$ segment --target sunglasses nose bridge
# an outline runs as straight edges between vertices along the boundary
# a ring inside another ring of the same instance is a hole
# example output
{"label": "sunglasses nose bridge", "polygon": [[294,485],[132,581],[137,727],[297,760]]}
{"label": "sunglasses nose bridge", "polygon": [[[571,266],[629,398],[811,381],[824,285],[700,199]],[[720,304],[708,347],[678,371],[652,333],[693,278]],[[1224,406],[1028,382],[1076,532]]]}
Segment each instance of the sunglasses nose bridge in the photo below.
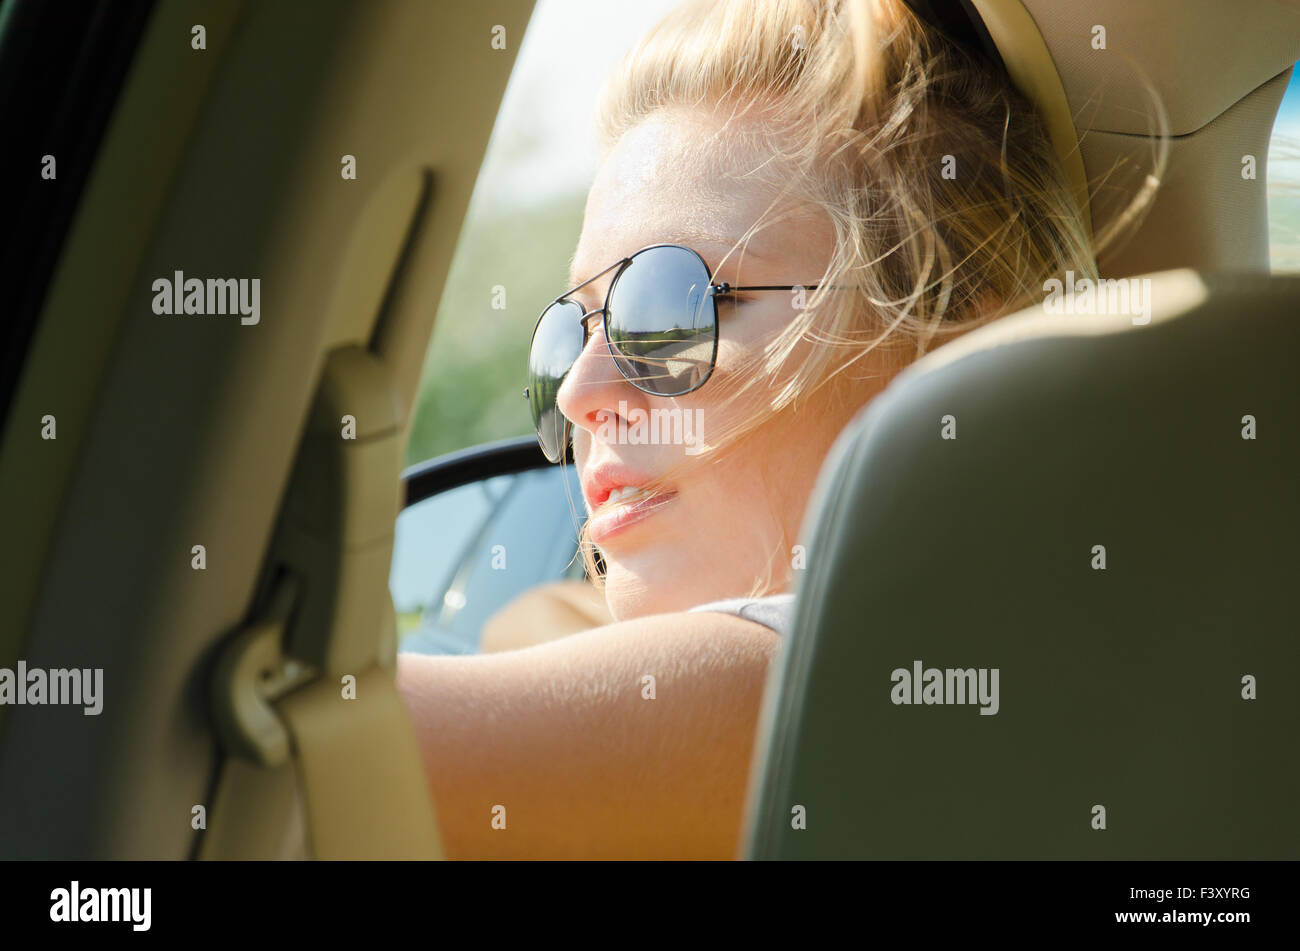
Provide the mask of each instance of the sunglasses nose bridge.
{"label": "sunglasses nose bridge", "polygon": [[597,317],[603,318],[606,313],[606,309],[603,305],[602,307],[589,311],[584,312],[579,321],[583,328],[584,332],[584,341],[589,339],[593,333],[591,325],[589,322],[592,318]]}

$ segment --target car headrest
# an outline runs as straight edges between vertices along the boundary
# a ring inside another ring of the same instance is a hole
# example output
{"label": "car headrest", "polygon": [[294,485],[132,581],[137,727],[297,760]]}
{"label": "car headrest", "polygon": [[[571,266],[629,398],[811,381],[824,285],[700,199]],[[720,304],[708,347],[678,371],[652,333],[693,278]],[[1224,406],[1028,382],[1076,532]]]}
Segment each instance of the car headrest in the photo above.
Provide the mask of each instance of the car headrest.
{"label": "car headrest", "polygon": [[1282,858],[1300,841],[1300,760],[1293,755],[1300,644],[1295,632],[1300,561],[1300,277],[1208,276],[1182,271],[1148,276],[1130,289],[1144,304],[1098,314],[1109,294],[1081,295],[998,322],[945,346],[898,377],[843,433],[821,474],[805,527],[807,566],[798,591],[795,629],[773,671],[760,727],[750,813],[749,855],[758,858]]}
{"label": "car headrest", "polygon": [[[1094,234],[1099,236],[1120,221],[1153,172],[1159,171],[1155,198],[1142,222],[1100,254],[1098,262],[1103,275],[1122,276],[1180,267],[1215,271],[1268,268],[1267,160],[1275,116],[1300,52],[1300,6],[1275,0],[1142,0],[1096,0],[1090,3],[1062,3],[1057,0],[976,0],[977,5],[1022,6],[1032,17],[1061,79],[1087,177]],[[1168,164],[1161,172],[1153,163],[1161,133],[1167,134]]]}
{"label": "car headrest", "polygon": [[[945,34],[997,62],[1040,115],[1089,230],[1099,239],[1118,227],[1118,238],[1102,249],[1098,262],[1103,275],[1118,276],[1177,267],[1266,270],[1268,266],[1267,201],[1267,157],[1273,123],[1294,63],[1300,59],[1300,6],[1269,0],[1143,0],[1096,0],[1090,3],[1062,3],[1057,0],[906,0],[915,13]],[[1127,225],[1129,212],[1139,194],[1155,187],[1154,197],[1135,226]],[[1163,136],[1168,150],[1168,166],[1161,170],[1154,161]]]}

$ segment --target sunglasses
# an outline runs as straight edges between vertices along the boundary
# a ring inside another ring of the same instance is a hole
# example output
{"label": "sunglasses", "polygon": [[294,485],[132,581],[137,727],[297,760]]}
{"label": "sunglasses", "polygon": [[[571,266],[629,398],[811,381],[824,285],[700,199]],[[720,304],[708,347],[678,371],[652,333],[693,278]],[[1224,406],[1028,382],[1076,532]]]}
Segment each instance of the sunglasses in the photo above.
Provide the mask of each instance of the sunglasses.
{"label": "sunglasses", "polygon": [[[816,290],[818,285],[740,286],[712,282],[712,272],[699,253],[679,245],[662,244],[646,247],[619,261],[555,299],[541,312],[533,333],[528,360],[528,384],[525,390],[541,449],[551,463],[564,459],[573,424],[559,411],[555,398],[590,337],[589,320],[600,314],[609,353],[624,379],[636,388],[651,395],[669,397],[684,395],[700,388],[710,377],[716,364],[718,337],[718,299],[740,292]],[[602,308],[589,311],[568,296],[615,269]]]}

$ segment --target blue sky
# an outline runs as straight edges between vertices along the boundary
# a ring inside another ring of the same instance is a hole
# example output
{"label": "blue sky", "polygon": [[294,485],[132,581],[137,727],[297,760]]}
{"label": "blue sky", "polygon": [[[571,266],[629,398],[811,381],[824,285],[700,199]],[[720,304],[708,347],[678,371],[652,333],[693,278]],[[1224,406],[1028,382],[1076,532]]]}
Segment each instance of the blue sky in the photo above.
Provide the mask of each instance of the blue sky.
{"label": "blue sky", "polygon": [[[1300,179],[1300,160],[1296,157],[1300,150],[1300,69],[1296,69],[1292,75],[1275,120],[1272,145],[1270,152],[1270,166],[1276,163],[1280,166],[1276,169],[1270,167],[1270,172],[1285,171],[1289,180],[1295,182]],[[1291,157],[1284,160],[1280,148],[1285,145],[1289,147]],[[1276,177],[1270,173],[1270,179]]]}
{"label": "blue sky", "polygon": [[1285,123],[1293,128],[1300,124],[1300,70],[1293,73],[1279,110],[1277,125]]}

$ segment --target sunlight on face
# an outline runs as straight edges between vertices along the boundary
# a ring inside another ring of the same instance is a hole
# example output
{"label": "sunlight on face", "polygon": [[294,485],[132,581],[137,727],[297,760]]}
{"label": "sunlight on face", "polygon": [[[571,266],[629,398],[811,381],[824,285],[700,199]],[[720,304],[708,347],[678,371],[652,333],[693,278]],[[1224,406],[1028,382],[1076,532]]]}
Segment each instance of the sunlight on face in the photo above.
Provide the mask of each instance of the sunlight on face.
{"label": "sunlight on face", "polygon": [[[778,592],[790,582],[791,552],[814,480],[830,445],[852,412],[818,396],[800,401],[797,413],[774,416],[727,453],[693,455],[681,444],[644,444],[630,436],[637,420],[668,411],[694,423],[706,440],[726,422],[717,416],[720,384],[794,317],[792,293],[774,290],[720,305],[717,370],[699,390],[672,399],[648,394],[627,383],[611,360],[599,319],[591,321],[592,336],[559,392],[558,407],[574,424],[575,454],[590,520],[587,526],[607,563],[607,601],[618,619],[684,609],[717,598],[748,595],[756,580],[771,577]],[[810,285],[820,280],[833,254],[833,231],[825,215],[792,209],[752,237],[744,251],[727,255],[773,200],[766,190],[739,177],[746,169],[718,167],[717,125],[704,113],[678,111],[658,113],[625,134],[599,168],[589,198],[572,274],[574,285],[649,244],[679,243],[700,253],[719,280],[736,285]],[[602,307],[612,273],[572,295],[590,310]],[[637,487],[665,476],[670,482],[652,498]],[[763,414],[766,396],[758,393],[748,411]]]}

